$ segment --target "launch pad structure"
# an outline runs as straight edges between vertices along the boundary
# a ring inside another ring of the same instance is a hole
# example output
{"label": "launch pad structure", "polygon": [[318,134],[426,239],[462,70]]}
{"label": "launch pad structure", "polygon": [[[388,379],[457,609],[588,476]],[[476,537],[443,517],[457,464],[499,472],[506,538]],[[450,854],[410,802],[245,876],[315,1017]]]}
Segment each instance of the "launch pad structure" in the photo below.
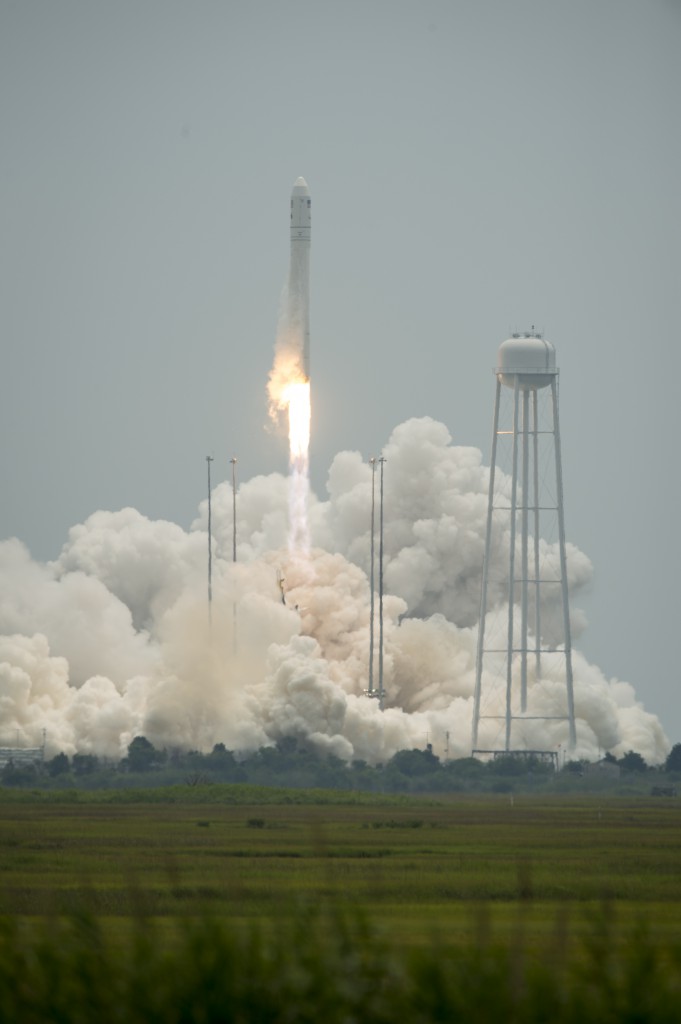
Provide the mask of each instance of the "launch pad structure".
{"label": "launch pad structure", "polygon": [[[472,735],[472,755],[509,754],[532,745],[532,721],[565,722],[569,750],[576,746],[571,633],[569,610],[558,399],[558,373],[554,346],[533,329],[513,336],[500,345],[496,370],[496,387],[477,652]],[[548,545],[541,534],[550,519],[557,534],[556,543]],[[490,564],[505,563],[505,572],[497,580],[490,577]],[[483,729],[485,750],[478,748]]]}
{"label": "launch pad structure", "polygon": [[557,771],[559,766],[559,759],[558,752],[553,750],[534,750],[530,749],[509,751],[501,750],[490,750],[476,749],[473,754],[483,760],[497,761],[511,759],[516,762],[530,766],[535,762]]}

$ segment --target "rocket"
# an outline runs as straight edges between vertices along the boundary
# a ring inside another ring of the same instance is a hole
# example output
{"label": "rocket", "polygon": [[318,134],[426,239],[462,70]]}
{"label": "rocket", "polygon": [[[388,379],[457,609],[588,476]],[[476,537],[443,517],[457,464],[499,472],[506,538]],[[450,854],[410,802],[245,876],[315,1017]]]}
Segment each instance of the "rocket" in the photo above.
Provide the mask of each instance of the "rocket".
{"label": "rocket", "polygon": [[309,319],[309,267],[311,236],[311,200],[309,187],[303,177],[298,177],[294,184],[291,195],[290,234],[291,246],[289,280],[289,306],[291,339],[300,351],[300,367],[306,381],[310,378],[309,355],[310,342]]}

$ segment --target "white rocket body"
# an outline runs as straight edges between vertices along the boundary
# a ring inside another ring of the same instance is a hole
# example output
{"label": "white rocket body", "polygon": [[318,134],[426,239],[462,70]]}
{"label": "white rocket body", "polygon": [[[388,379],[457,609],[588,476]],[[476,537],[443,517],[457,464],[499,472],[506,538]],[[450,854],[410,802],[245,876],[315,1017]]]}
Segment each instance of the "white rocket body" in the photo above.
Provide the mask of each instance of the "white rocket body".
{"label": "white rocket body", "polygon": [[304,178],[300,177],[295,182],[291,195],[291,220],[290,225],[291,243],[289,283],[289,298],[290,328],[293,339],[300,346],[301,360],[301,369],[307,381],[310,375],[309,357],[310,341],[309,316],[309,269],[311,234],[311,200],[309,188]]}

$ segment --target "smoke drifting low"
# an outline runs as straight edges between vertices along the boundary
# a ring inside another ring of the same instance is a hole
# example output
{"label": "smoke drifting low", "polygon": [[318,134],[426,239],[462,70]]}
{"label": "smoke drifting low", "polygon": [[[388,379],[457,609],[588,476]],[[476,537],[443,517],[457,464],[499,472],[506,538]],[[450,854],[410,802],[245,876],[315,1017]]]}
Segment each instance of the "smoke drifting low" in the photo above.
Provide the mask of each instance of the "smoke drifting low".
{"label": "smoke drifting low", "polygon": [[[476,637],[489,472],[476,449],[454,446],[445,426],[425,417],[399,425],[385,447],[385,710],[363,695],[368,681],[371,468],[357,452],[340,452],[330,467],[325,501],[309,494],[310,554],[305,560],[289,554],[289,480],[278,474],[256,477],[240,486],[237,501],[238,563],[232,564],[232,494],[227,482],[213,492],[214,558],[212,630],[209,625],[206,588],[207,502],[188,532],[167,521],[151,521],[133,509],[97,513],[73,529],[57,561],[38,564],[17,539],[0,543],[0,744],[39,745],[46,729],[47,754],[83,752],[119,758],[135,735],[145,735],[159,747],[209,750],[217,742],[246,753],[290,734],[343,758],[382,762],[400,749],[432,743],[437,754],[470,755]],[[663,759],[670,747],[657,718],[643,709],[630,684],[608,679],[575,651],[574,678],[579,756],[595,758],[604,749],[619,755],[634,748],[653,764]],[[567,742],[566,722],[527,721],[522,739],[529,748],[552,749]],[[588,557],[569,546],[568,565],[572,603],[592,574]],[[550,714],[561,682],[547,680],[528,698],[539,713]],[[498,572],[491,572],[490,602],[503,600],[504,551],[498,550]],[[481,746],[500,746],[500,737],[490,730]],[[584,628],[583,616],[573,611],[574,637]],[[284,576],[285,605],[277,577]]]}

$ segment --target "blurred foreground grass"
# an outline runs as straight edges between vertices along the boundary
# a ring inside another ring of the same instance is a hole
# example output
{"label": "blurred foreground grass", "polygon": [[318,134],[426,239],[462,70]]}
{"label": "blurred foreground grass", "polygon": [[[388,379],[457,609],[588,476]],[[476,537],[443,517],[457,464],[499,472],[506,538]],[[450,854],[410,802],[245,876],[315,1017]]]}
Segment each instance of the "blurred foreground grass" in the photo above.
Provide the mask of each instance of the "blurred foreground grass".
{"label": "blurred foreground grass", "polygon": [[542,949],[526,944],[521,914],[513,941],[498,941],[482,910],[464,943],[457,947],[441,947],[435,940],[422,947],[404,947],[373,926],[364,914],[332,907],[300,908],[275,925],[238,927],[208,914],[172,921],[165,919],[161,933],[153,920],[140,916],[130,921],[126,942],[114,942],[98,918],[87,913],[29,923],[6,917],[0,923],[0,1020],[29,1024],[99,1024],[248,1022],[350,1024],[472,1020],[478,1022],[599,1022],[673,1022],[681,1016],[681,947],[657,943],[642,923],[623,931],[612,908],[604,906],[577,939],[560,916]]}

